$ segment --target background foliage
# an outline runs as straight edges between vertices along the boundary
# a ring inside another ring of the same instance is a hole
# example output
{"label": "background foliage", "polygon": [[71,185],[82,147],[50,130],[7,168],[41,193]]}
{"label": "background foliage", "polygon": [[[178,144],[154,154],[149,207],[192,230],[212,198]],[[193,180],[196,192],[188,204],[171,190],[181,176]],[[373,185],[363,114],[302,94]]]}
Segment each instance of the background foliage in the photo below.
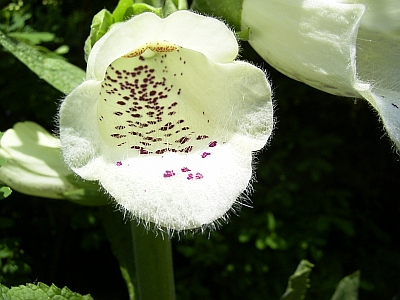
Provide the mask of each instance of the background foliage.
{"label": "background foliage", "polygon": [[[246,43],[242,43],[242,59],[251,60],[267,71],[275,90],[277,124],[274,136],[267,148],[258,155],[257,181],[254,185],[253,208],[244,207],[238,216],[233,215],[230,222],[219,230],[203,235],[182,235],[173,239],[175,274],[178,299],[279,299],[286,287],[288,277],[293,273],[301,259],[307,259],[314,264],[307,299],[330,299],[336,286],[341,278],[357,270],[361,271],[360,299],[395,299],[400,291],[400,249],[398,242],[400,204],[398,193],[400,162],[374,113],[365,101],[331,96],[294,81],[280,74],[263,62]],[[12,196],[0,201],[0,282],[10,286],[40,281],[48,285],[67,286],[72,290],[82,294],[90,294],[96,299],[127,299],[128,295],[115,258],[112,253],[101,223],[99,208],[84,207],[64,201],[35,198],[13,192]],[[84,69],[83,45],[88,34],[92,16],[104,7],[112,10],[118,1],[68,0],[9,0],[0,2],[1,29],[23,37],[26,32],[49,32],[55,35],[36,35],[36,41],[30,34],[30,42],[47,47]],[[39,79],[11,55],[3,50],[0,54],[0,131],[4,131],[19,121],[29,120],[37,122],[52,132],[56,129],[54,118],[62,94]]]}

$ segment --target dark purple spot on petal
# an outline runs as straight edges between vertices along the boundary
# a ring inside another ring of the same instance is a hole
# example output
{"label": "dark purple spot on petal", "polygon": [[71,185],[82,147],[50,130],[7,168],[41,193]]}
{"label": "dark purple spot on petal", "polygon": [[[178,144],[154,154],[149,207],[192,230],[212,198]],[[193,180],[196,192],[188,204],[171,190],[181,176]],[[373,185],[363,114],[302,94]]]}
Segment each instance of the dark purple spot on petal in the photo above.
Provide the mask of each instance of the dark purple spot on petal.
{"label": "dark purple spot on petal", "polygon": [[119,160],[116,164],[116,166],[121,166],[122,164],[121,160],[120,162]]}
{"label": "dark purple spot on petal", "polygon": [[202,140],[208,138],[208,136],[206,135],[200,135],[196,137],[196,140]]}
{"label": "dark purple spot on petal", "polygon": [[188,169],[190,168],[185,167],[181,168],[182,173],[183,172],[188,172],[192,170]]}
{"label": "dark purple spot on petal", "polygon": [[217,141],[213,141],[209,143],[209,147],[215,147],[217,145]]}

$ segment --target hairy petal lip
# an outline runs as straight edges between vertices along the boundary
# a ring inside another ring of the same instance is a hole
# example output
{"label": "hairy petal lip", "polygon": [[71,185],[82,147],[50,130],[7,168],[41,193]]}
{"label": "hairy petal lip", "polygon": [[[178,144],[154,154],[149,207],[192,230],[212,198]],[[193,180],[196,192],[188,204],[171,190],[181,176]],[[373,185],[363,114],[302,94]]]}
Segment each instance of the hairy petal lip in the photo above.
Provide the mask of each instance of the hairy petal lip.
{"label": "hairy petal lip", "polygon": [[[60,136],[64,157],[67,163],[77,174],[86,179],[98,180],[108,193],[113,196],[119,205],[136,217],[175,230],[189,229],[203,226],[224,217],[247,187],[252,177],[252,154],[265,145],[271,133],[273,125],[271,90],[264,73],[259,69],[245,62],[233,61],[233,54],[237,49],[237,43],[226,52],[225,44],[214,53],[208,46],[185,47],[162,39],[147,41],[121,54],[116,40],[109,44],[113,35],[124,36],[119,30],[126,32],[128,21],[104,36],[102,46],[94,47],[89,57],[88,70],[95,70],[90,64],[97,61],[106,54],[114,59],[93,78],[86,81],[65,98],[60,109]],[[186,27],[189,16],[193,16],[196,25],[199,17],[207,21],[203,30],[209,34],[215,21],[221,30],[221,22],[187,12],[170,14],[165,20],[181,17]],[[224,26],[218,36],[226,35],[227,45],[232,33]],[[154,16],[146,14],[145,20],[149,17],[153,23]],[[113,46],[115,51],[102,49]],[[183,27],[174,21],[174,26]],[[203,31],[200,36],[208,36]]]}

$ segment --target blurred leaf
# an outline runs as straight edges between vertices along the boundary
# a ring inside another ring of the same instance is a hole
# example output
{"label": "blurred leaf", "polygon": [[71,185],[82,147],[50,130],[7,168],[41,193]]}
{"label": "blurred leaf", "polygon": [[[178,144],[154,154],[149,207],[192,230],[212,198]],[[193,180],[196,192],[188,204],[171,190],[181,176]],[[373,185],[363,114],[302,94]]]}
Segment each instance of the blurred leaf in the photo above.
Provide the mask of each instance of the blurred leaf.
{"label": "blurred leaf", "polygon": [[5,198],[9,196],[12,192],[12,191],[8,186],[4,186],[4,185],[1,181],[0,183],[0,200]]}
{"label": "blurred leaf", "polygon": [[303,299],[309,285],[309,278],[312,268],[315,266],[306,260],[302,260],[298,266],[294,274],[289,277],[288,287],[285,293],[281,298],[281,300],[299,300]]}
{"label": "blurred leaf", "polygon": [[108,239],[111,245],[112,251],[119,263],[121,273],[127,286],[130,300],[135,300],[135,294],[134,285],[136,284],[135,279],[135,263],[133,255],[133,243],[131,234],[130,223],[125,221],[122,214],[114,209],[111,205],[107,205],[100,207],[102,222]]}
{"label": "blurred leaf", "polygon": [[356,272],[343,278],[339,283],[331,300],[357,300],[358,298],[358,290],[360,282],[360,273],[361,272],[357,271]]}
{"label": "blurred leaf", "polygon": [[44,80],[58,90],[66,94],[70,92],[84,80],[85,76],[85,72],[79,68],[63,60],[48,57],[48,56],[36,50],[34,47],[20,41],[15,40],[7,36],[0,30],[0,43],[15,56],[42,79]]}
{"label": "blurred leaf", "polygon": [[184,10],[188,8],[188,4],[186,0],[165,0],[163,6],[163,16],[166,17],[172,13],[178,10]]}
{"label": "blurred leaf", "polygon": [[89,295],[82,296],[82,295],[73,292],[66,287],[60,289],[53,284],[50,287],[42,283],[38,283],[37,285],[31,284],[28,283],[26,286],[20,286],[16,287],[8,288],[0,284],[0,300],[12,300],[25,299],[46,300],[50,299],[59,300],[92,300],[93,298]]}
{"label": "blurred leaf", "polygon": [[45,32],[12,32],[7,35],[9,36],[15,38],[26,40],[35,45],[40,43],[43,42],[49,42],[54,40],[55,36],[53,33]]}

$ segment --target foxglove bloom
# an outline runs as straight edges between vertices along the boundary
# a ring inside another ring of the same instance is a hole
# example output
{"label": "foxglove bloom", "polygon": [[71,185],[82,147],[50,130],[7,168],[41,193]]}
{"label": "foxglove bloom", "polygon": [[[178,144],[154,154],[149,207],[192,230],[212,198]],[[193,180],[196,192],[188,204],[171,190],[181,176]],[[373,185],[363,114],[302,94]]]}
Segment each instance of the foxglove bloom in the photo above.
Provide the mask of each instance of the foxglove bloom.
{"label": "foxglove bloom", "polygon": [[87,180],[97,180],[116,201],[120,207],[145,222],[150,221],[170,229],[179,230],[201,227],[225,217],[243,191],[247,189],[252,176],[252,154],[265,145],[271,133],[273,125],[271,90],[264,73],[259,69],[247,63],[235,60],[238,54],[238,45],[234,35],[222,22],[186,11],[178,11],[163,19],[151,13],[144,13],[125,22],[114,25],[94,46],[89,55],[86,80],[65,98],[60,108],[60,136],[63,154],[66,162],[78,175]]}
{"label": "foxglove bloom", "polygon": [[349,97],[364,98],[376,109],[390,137],[400,150],[400,8],[398,0],[377,1],[373,0],[321,0],[317,1],[305,0],[270,0],[266,1],[244,0],[242,4],[241,19],[241,29],[250,29],[249,44],[271,65],[286,75],[328,93]]}

